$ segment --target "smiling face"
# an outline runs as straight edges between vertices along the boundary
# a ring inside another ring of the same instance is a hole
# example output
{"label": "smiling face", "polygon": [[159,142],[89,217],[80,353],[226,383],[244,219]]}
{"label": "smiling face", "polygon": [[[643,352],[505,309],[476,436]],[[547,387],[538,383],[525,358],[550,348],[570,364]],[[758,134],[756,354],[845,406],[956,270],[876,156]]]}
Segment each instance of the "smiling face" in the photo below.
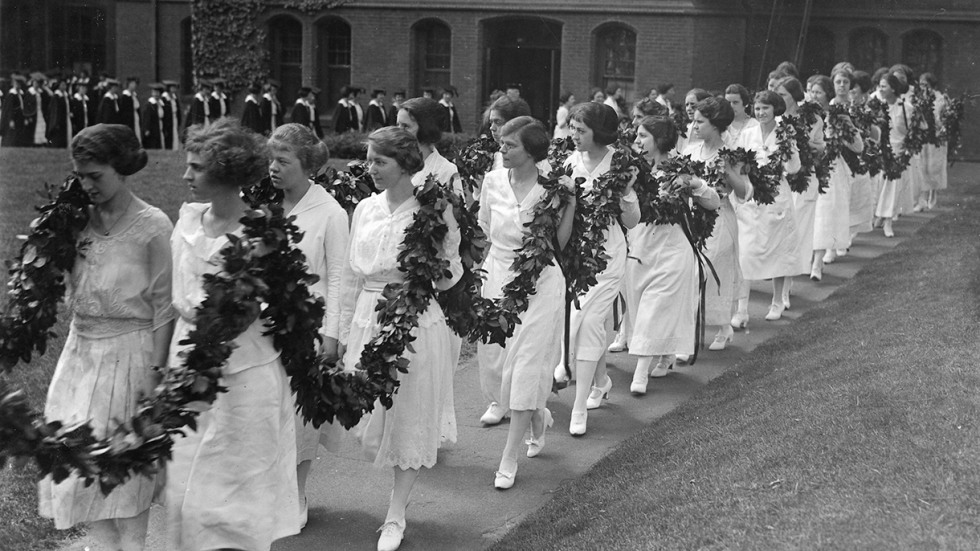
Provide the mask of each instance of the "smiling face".
{"label": "smiling face", "polygon": [[596,91],[594,95],[593,96],[592,101],[598,103],[603,103],[605,100],[605,94],[601,91]]}
{"label": "smiling face", "polygon": [[418,124],[408,111],[404,109],[400,109],[397,114],[396,121],[397,126],[409,132],[414,136],[417,136],[419,128]]}
{"label": "smiling face", "polygon": [[88,161],[79,161],[73,160],[73,170],[80,180],[83,188],[96,205],[105,203],[112,199],[124,186],[124,177],[120,176],[111,165]]}
{"label": "smiling face", "polygon": [[887,78],[882,78],[879,83],[878,88],[879,92],[884,99],[888,101],[892,100],[896,95],[895,91],[888,82]]}
{"label": "smiling face", "polygon": [[634,149],[648,159],[653,156],[656,149],[655,139],[651,133],[643,126],[638,126],[636,138],[634,141]]}
{"label": "smiling face", "polygon": [[516,133],[511,133],[502,137],[500,143],[500,151],[502,156],[504,168],[513,168],[523,166],[529,162],[533,163],[533,159],[523,146]]}
{"label": "smiling face", "polygon": [[377,151],[373,145],[369,145],[367,154],[368,172],[372,177],[377,188],[383,191],[395,187],[405,174],[405,170],[400,167],[395,159],[381,154]]}
{"label": "smiling face", "polygon": [[712,125],[706,117],[699,111],[695,110],[692,119],[692,130],[695,138],[696,138],[706,141],[710,140],[720,135],[718,129]]}
{"label": "smiling face", "polygon": [[307,184],[308,177],[295,153],[285,148],[277,148],[272,151],[269,166],[269,174],[273,185],[277,188],[285,190],[290,190]]}
{"label": "smiling face", "polygon": [[577,120],[569,120],[569,126],[572,139],[575,144],[578,151],[584,151],[596,148],[593,130],[583,123]]}
{"label": "smiling face", "polygon": [[774,107],[758,101],[754,105],[754,110],[755,118],[763,125],[767,125],[775,120]]}

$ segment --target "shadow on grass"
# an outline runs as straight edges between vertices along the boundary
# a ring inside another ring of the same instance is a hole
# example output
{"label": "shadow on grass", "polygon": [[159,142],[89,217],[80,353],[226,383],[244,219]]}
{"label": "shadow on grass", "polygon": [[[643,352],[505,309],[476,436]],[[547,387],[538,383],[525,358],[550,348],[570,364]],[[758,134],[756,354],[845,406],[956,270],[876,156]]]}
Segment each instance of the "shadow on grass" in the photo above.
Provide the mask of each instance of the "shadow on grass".
{"label": "shadow on grass", "polygon": [[942,196],[947,213],[934,219],[913,238],[867,266],[851,282],[708,385],[692,399],[624,443],[579,480],[565,484],[552,500],[493,546],[492,550],[609,549],[975,549],[980,538],[980,423],[980,376],[977,361],[980,356],[980,192],[967,181],[969,169],[957,168],[960,183]]}

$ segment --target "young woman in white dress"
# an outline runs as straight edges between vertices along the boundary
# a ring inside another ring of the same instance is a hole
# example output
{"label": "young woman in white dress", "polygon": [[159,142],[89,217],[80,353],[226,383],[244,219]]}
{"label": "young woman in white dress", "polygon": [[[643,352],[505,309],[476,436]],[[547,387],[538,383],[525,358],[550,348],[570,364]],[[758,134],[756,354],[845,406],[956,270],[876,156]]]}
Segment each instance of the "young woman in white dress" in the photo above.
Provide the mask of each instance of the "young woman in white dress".
{"label": "young woman in white dress", "polygon": [[[560,361],[563,326],[555,321],[564,315],[565,278],[556,262],[544,268],[535,283],[534,292],[528,298],[528,306],[514,332],[504,345],[478,343],[478,358],[481,370],[486,368],[501,372],[500,406],[511,411],[511,419],[506,443],[494,481],[495,488],[508,489],[514,484],[518,463],[518,452],[525,434],[530,427],[527,456],[536,457],[544,447],[546,428],[552,424],[552,414],[545,406],[552,387],[552,366]],[[490,242],[489,253],[483,267],[487,271],[482,293],[485,298],[497,299],[503,296],[503,287],[515,278],[512,265],[523,242],[525,225],[532,221],[535,209],[545,192],[538,179],[542,174],[536,164],[547,156],[549,141],[545,126],[531,117],[523,116],[511,120],[501,128],[501,146],[504,168],[488,173],[481,190],[479,221]],[[575,206],[573,197],[564,211],[556,229],[556,241],[562,248],[570,237]]]}
{"label": "young woman in white dress", "polygon": [[[140,395],[151,393],[159,376],[151,367],[166,365],[174,314],[171,305],[171,261],[169,239],[173,226],[165,214],[134,195],[126,182],[147,164],[147,157],[132,130],[125,126],[100,124],[83,129],[71,142],[72,169],[91,198],[90,221],[79,237],[90,242],[67,278],[67,304],[72,316],[69,332],[49,387],[44,419],[69,424],[88,421],[98,437],[105,437],[116,423],[133,417]],[[136,476],[104,496],[96,483],[88,485],[74,474],[57,484],[48,476],[39,482],[39,510],[42,517],[53,519],[57,529],[66,529],[83,522],[97,542],[108,549],[139,550],[144,546],[149,510],[155,484],[154,477]]]}
{"label": "young woman in white dress", "polygon": [[[680,225],[663,223],[640,223],[629,232],[629,255],[627,260],[629,309],[634,313],[634,331],[629,344],[630,353],[638,357],[633,382],[637,390],[645,390],[648,372],[651,377],[665,376],[679,354],[690,355],[694,353],[698,294],[697,260],[691,244]],[[637,129],[636,147],[651,165],[654,177],[658,176],[658,167],[675,147],[678,133],[673,121],[667,116],[644,118]],[[683,177],[666,184],[665,192],[685,187],[690,189],[696,203],[706,210],[717,210],[721,204],[721,199],[716,191],[699,178]],[[654,360],[658,362],[651,372]]]}
{"label": "young woman in white dress", "polygon": [[[268,143],[270,150],[269,174],[273,185],[282,190],[284,195],[282,206],[286,215],[295,217],[294,222],[304,234],[297,247],[304,253],[311,274],[318,275],[319,280],[311,286],[311,292],[325,301],[324,317],[320,332],[322,339],[319,352],[328,363],[339,360],[338,349],[342,267],[346,259],[346,246],[348,238],[348,216],[342,206],[321,186],[314,184],[311,179],[328,160],[329,154],[326,146],[309,127],[290,122],[275,129]],[[340,425],[327,424],[315,429],[297,413],[296,418],[297,448],[297,479],[299,494],[301,528],[306,526],[308,515],[308,505],[305,487],[321,439],[328,443],[339,441]]]}
{"label": "young woman in white dress", "polygon": [[[569,364],[574,370],[577,381],[569,428],[571,435],[585,434],[587,418],[587,402],[593,387],[605,388],[612,385],[607,373],[596,371],[607,347],[606,320],[621,289],[625,275],[627,250],[624,227],[628,230],[638,223],[640,214],[637,197],[631,181],[620,200],[621,214],[619,220],[613,220],[604,231],[604,252],[607,257],[606,269],[596,275],[597,283],[578,299],[578,307],[572,306],[568,347]],[[582,190],[585,194],[591,191],[601,176],[610,170],[618,129],[618,118],[614,110],[606,105],[590,102],[575,105],[570,112],[569,123],[576,149],[566,160],[566,165],[572,169],[572,180],[583,179]],[[556,371],[564,374],[564,366],[559,365]]]}
{"label": "young woman in white dress", "polygon": [[553,134],[553,139],[563,139],[569,136],[568,121],[567,123],[569,109],[577,102],[573,93],[565,91],[559,97],[559,106],[556,113],[555,126]]}
{"label": "young woman in white dress", "polygon": [[[792,195],[786,176],[798,172],[801,167],[796,142],[792,141],[790,158],[783,163],[783,171],[773,203],[765,205],[752,200],[748,201],[736,210],[739,229],[739,243],[740,267],[745,281],[771,279],[773,292],[770,308],[765,318],[769,322],[780,319],[785,308],[782,298],[786,279],[794,274],[798,263],[796,257],[797,230]],[[754,112],[760,125],[743,132],[739,145],[755,151],[757,163],[761,166],[769,163],[773,156],[780,155],[778,137],[779,125],[786,124],[780,119],[785,111],[785,103],[779,95],[769,90],[757,92],[754,101]],[[747,300],[740,299],[738,316],[747,319]]]}
{"label": "young woman in white dress", "polygon": [[[412,224],[420,206],[414,195],[412,176],[424,167],[418,142],[407,130],[387,126],[370,134],[367,141],[369,173],[381,192],[362,201],[353,214],[342,285],[344,292],[340,323],[341,339],[340,354],[349,370],[358,364],[364,347],[381,332],[376,307],[386,285],[405,281],[398,258],[407,228]],[[406,510],[413,486],[422,468],[431,468],[436,464],[444,420],[447,394],[452,392],[453,375],[451,333],[440,306],[433,300],[419,316],[412,351],[406,350],[403,357],[409,361],[408,373],[397,373],[400,383],[392,408],[386,410],[379,401],[358,428],[365,454],[377,466],[393,469],[394,481],[388,509],[378,543],[379,551],[392,551],[400,545],[406,526]],[[449,263],[449,276],[433,282],[437,291],[451,288],[463,273],[458,253],[460,239],[459,227],[449,208],[442,215],[449,229],[437,253]]]}
{"label": "young woman in white dress", "polygon": [[[925,144],[922,155],[925,178],[922,185],[922,192],[917,203],[927,210],[934,208],[937,202],[938,191],[946,189],[948,185],[947,165],[948,159],[948,148],[946,144],[941,145]],[[943,118],[947,107],[945,95],[939,91],[939,81],[933,73],[926,72],[919,77],[919,84],[921,88],[934,96],[933,115],[935,122],[935,133],[940,133],[943,128]]]}
{"label": "young woman in white dress", "polygon": [[[854,174],[851,180],[851,187],[849,211],[851,241],[860,233],[871,232],[874,215],[874,206],[877,190],[875,181],[878,177],[865,172],[864,174]],[[865,109],[869,94],[873,87],[871,77],[867,72],[861,71],[853,72],[854,82],[849,94],[851,104],[857,109]],[[880,141],[880,129],[873,124],[868,127],[860,129],[865,140],[870,140],[876,143]],[[867,157],[870,151],[866,150],[862,157]]]}
{"label": "young woman in white dress", "polygon": [[[883,101],[887,104],[890,124],[890,133],[887,138],[896,157],[904,152],[910,114],[905,103],[900,97],[907,91],[907,86],[897,77],[893,74],[885,74],[878,83],[878,91]],[[875,216],[883,220],[883,232],[886,237],[894,237],[893,221],[901,213],[902,196],[909,194],[908,190],[912,185],[911,180],[912,176],[910,168],[906,168],[898,179],[885,179],[879,194],[875,212]],[[882,135],[882,140],[887,139]]]}
{"label": "young woman in white dress", "polygon": [[[684,104],[685,112],[689,121],[693,121],[693,119],[697,103],[711,96],[705,89],[695,88],[689,91],[685,97]],[[681,154],[692,144],[699,140],[693,134],[692,126],[694,122],[689,122],[686,130],[686,136],[680,136],[674,152]]]}
{"label": "young woman in white dress", "polygon": [[[705,325],[710,326],[721,326],[709,348],[722,351],[733,338],[733,329],[731,325],[735,304],[735,298],[741,277],[738,252],[738,230],[735,208],[751,198],[752,188],[747,176],[740,173],[741,167],[725,164],[718,156],[720,150],[725,146],[723,135],[734,118],[733,109],[727,100],[709,97],[696,103],[692,125],[693,137],[697,140],[688,146],[684,154],[694,160],[709,163],[724,163],[723,189],[716,190],[723,199],[714,229],[705,246],[705,255],[712,264],[718,277],[718,283],[710,276],[706,287],[705,314]],[[642,385],[638,375],[634,375],[634,385],[638,390]]]}
{"label": "young woman in white dress", "polygon": [[[264,323],[258,318],[232,342],[233,352],[221,369],[221,385],[227,389],[197,419],[197,429],[176,440],[166,480],[166,505],[171,536],[170,549],[193,551],[205,549],[269,550],[273,541],[300,532],[300,511],[296,475],[296,440],[294,404],[287,377],[271,335],[264,335]],[[229,244],[228,234],[242,235],[241,220],[250,207],[241,197],[241,190],[256,183],[268,173],[269,156],[264,137],[242,128],[236,120],[222,118],[210,124],[190,127],[186,140],[187,168],[184,177],[194,202],[183,204],[171,241],[173,256],[173,304],[179,315],[170,350],[169,366],[178,366],[188,345],[181,343],[193,328],[196,310],[205,298],[203,275],[217,273],[222,269],[220,251]]]}
{"label": "young woman in white dress", "polygon": [[[818,182],[815,174],[811,173],[808,178],[809,182],[805,191],[801,193],[793,192],[794,211],[797,230],[796,258],[798,263],[794,274],[810,274],[813,249],[814,220],[818,193]],[[802,85],[795,77],[785,77],[776,82],[774,91],[783,99],[786,105],[785,117],[799,115],[799,104],[805,97]],[[823,121],[822,117],[818,117],[810,129],[807,142],[815,160],[822,154],[826,146],[824,138]],[[785,308],[789,308],[792,281],[790,277],[783,286],[783,302]]]}

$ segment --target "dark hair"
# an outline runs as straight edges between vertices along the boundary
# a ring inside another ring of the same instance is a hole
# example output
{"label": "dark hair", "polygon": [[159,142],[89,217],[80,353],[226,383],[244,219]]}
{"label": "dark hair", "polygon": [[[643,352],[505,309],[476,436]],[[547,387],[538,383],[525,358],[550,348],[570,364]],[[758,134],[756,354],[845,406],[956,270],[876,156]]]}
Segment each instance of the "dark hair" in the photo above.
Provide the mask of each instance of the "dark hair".
{"label": "dark hair", "polygon": [[893,73],[900,71],[904,73],[908,81],[912,82],[914,78],[914,72],[911,67],[905,64],[898,63],[892,66],[888,72]]}
{"label": "dark hair", "polygon": [[656,91],[659,95],[663,95],[670,91],[670,89],[674,88],[674,83],[666,83],[660,85],[656,87]]}
{"label": "dark hair", "polygon": [[900,96],[908,91],[909,87],[907,84],[902,82],[897,76],[890,72],[882,76],[879,82],[886,79],[895,94]]}
{"label": "dark hair", "polygon": [[398,127],[385,127],[374,131],[367,138],[367,145],[374,148],[378,154],[392,158],[404,170],[410,174],[415,174],[423,168],[424,164],[416,137],[406,130]]}
{"label": "dark hair", "polygon": [[574,94],[573,93],[568,91],[565,91],[560,94],[559,99],[559,103],[563,104],[567,103]]}
{"label": "dark hair", "polygon": [[697,101],[699,102],[711,96],[711,94],[702,88],[694,88],[689,90],[685,96],[685,103],[688,96],[694,95]]}
{"label": "dark hair", "polygon": [[829,101],[830,98],[834,97],[834,89],[832,81],[825,75],[818,74],[808,77],[808,85],[815,84],[821,87],[824,91]]}
{"label": "dark hair", "polygon": [[853,74],[853,87],[861,88],[860,89],[862,93],[868,93],[872,88],[872,80],[870,75],[864,71],[855,71]]}
{"label": "dark hair", "polygon": [[329,160],[329,151],[327,145],[318,138],[309,127],[296,123],[289,123],[277,127],[267,142],[271,150],[284,150],[289,151],[296,155],[304,172],[310,173],[320,169]]}
{"label": "dark hair", "polygon": [[666,153],[670,151],[675,147],[678,140],[678,132],[676,126],[673,121],[669,116],[648,116],[641,120],[640,125],[653,136],[655,146],[660,153]]}
{"label": "dark hair", "polygon": [[776,88],[783,87],[797,103],[801,102],[806,97],[801,82],[796,78],[791,76],[787,76],[780,79],[776,82]]}
{"label": "dark hair", "polygon": [[752,98],[751,97],[748,90],[742,85],[736,83],[728,86],[725,90],[725,95],[732,94],[736,94],[740,96],[746,113],[748,112]]}
{"label": "dark hair", "polygon": [[653,98],[645,97],[635,104],[634,108],[644,116],[650,116],[667,115],[669,112],[667,108]]}
{"label": "dark hair", "polygon": [[210,124],[195,125],[188,128],[185,148],[188,152],[200,155],[204,165],[204,171],[208,178],[223,186],[245,187],[253,184],[267,174],[268,160],[268,148],[263,137],[242,127],[236,119],[223,117]]}
{"label": "dark hair", "polygon": [[603,93],[605,96],[605,92],[601,89],[597,87],[593,87],[590,92],[589,96],[588,101],[592,101],[597,93]]}
{"label": "dark hair", "polygon": [[783,61],[777,66],[777,70],[781,71],[787,75],[799,78],[799,71],[797,67],[793,62],[787,61]]}
{"label": "dark hair", "polygon": [[520,142],[523,147],[531,156],[535,162],[539,162],[547,157],[550,141],[549,135],[544,125],[532,117],[528,116],[522,116],[509,120],[500,130],[500,136],[504,137],[513,134]]}
{"label": "dark hair", "polygon": [[82,129],[73,139],[71,145],[71,156],[74,161],[93,162],[111,166],[120,176],[128,176],[136,173],[146,166],[148,159],[146,151],[141,146],[133,130],[124,125],[112,124],[99,124]]}
{"label": "dark hair", "polygon": [[786,77],[791,77],[793,76],[780,69],[776,69],[771,71],[770,71],[768,75],[767,82],[775,80],[777,81],[782,79]]}
{"label": "dark hair", "polygon": [[442,129],[445,125],[447,114],[445,109],[435,99],[420,97],[409,99],[401,104],[400,109],[406,111],[419,126],[416,137],[420,143],[430,145],[440,141],[442,134]]}
{"label": "dark hair", "polygon": [[485,113],[485,118],[488,120],[491,111],[498,111],[505,120],[505,122],[520,116],[530,116],[531,112],[529,105],[524,99],[513,99],[505,95],[500,97],[492,103]]}
{"label": "dark hair", "polygon": [[708,120],[709,123],[717,129],[719,133],[723,133],[727,129],[734,119],[734,112],[729,102],[726,99],[710,96],[699,101],[695,106],[695,110]]}
{"label": "dark hair", "polygon": [[604,146],[614,143],[618,136],[618,117],[614,109],[607,105],[590,101],[577,104],[571,108],[569,115],[569,121],[574,120],[583,124],[593,131],[593,139],[596,144]]}
{"label": "dark hair", "polygon": [[879,82],[884,76],[890,72],[888,67],[880,67],[872,74],[872,81],[874,86],[877,87]]}
{"label": "dark hair", "polygon": [[939,83],[938,78],[933,73],[929,72],[925,72],[920,75],[920,80],[924,78],[931,88],[936,89]]}
{"label": "dark hair", "polygon": [[775,116],[779,116],[785,113],[786,109],[786,104],[782,97],[778,94],[769,90],[762,90],[757,92],[754,98],[755,104],[764,104],[773,107]]}
{"label": "dark hair", "polygon": [[608,96],[614,96],[617,91],[618,90],[622,88],[621,86],[614,84],[608,84],[605,90],[605,94]]}

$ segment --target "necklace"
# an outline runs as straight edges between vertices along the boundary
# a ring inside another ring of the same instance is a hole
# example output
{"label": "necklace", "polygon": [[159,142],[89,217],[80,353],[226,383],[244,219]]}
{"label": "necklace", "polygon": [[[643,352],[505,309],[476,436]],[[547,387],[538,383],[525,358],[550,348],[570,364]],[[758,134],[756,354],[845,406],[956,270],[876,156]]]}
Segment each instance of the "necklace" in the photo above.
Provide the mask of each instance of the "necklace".
{"label": "necklace", "polygon": [[[108,228],[104,230],[104,236],[109,236],[111,232],[125,216],[134,199],[134,195],[130,195],[129,201],[127,203],[125,207],[121,210],[120,214],[112,224]],[[101,216],[100,219],[101,222]]]}

